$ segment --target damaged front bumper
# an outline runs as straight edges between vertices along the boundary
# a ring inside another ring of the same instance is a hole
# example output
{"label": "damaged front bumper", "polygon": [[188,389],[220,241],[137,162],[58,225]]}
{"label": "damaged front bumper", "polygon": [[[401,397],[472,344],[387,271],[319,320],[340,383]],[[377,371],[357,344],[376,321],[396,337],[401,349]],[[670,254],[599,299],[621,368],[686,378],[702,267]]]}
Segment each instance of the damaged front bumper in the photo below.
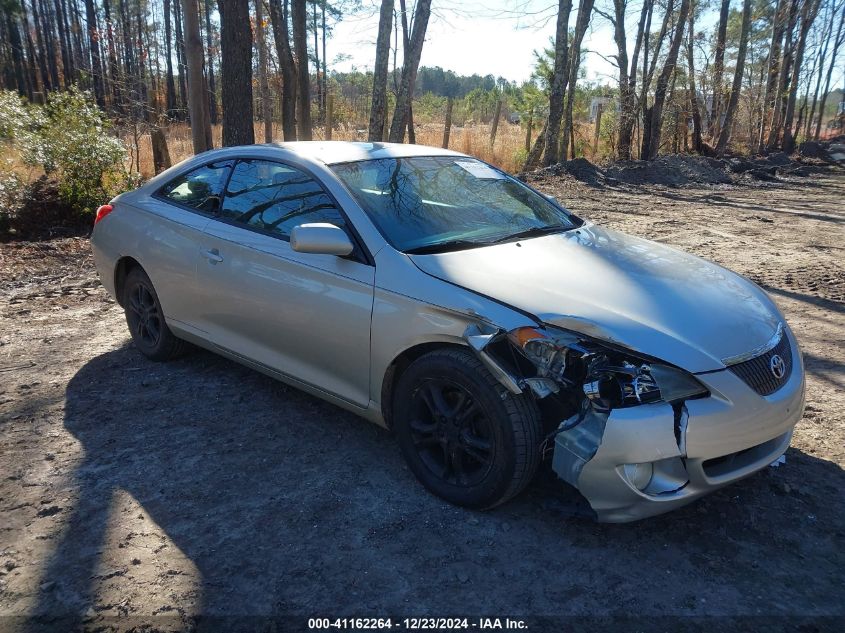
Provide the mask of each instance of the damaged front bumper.
{"label": "damaged front bumper", "polygon": [[794,357],[798,359],[788,381],[771,396],[761,397],[729,369],[695,376],[711,391],[708,397],[690,400],[674,406],[662,402],[602,412],[591,410],[578,425],[556,434],[552,466],[558,476],[578,488],[593,508],[599,521],[610,522],[632,521],[669,511],[760,470],[783,454],[789,445],[794,427],[802,417],[804,398],[804,374],[799,352],[791,333],[789,335]]}

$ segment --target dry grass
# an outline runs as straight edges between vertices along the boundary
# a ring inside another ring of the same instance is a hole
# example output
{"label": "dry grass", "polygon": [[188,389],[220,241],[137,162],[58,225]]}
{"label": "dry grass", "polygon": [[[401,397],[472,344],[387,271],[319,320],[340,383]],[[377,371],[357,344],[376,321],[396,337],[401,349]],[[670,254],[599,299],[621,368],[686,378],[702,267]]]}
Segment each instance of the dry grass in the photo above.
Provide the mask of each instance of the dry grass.
{"label": "dry grass", "polygon": [[[510,172],[519,171],[525,156],[525,130],[519,125],[500,122],[495,142],[491,147],[489,142],[490,126],[482,124],[464,127],[452,126],[449,148],[479,158]],[[193,152],[189,126],[185,124],[172,124],[166,132],[171,159],[174,164],[191,156]],[[443,138],[444,124],[419,124],[416,129],[416,140],[418,144],[441,147]],[[137,155],[141,175],[146,179],[154,174],[151,148],[149,135],[143,135],[139,140]],[[366,130],[350,127],[333,130],[332,140],[366,141]],[[221,145],[221,126],[213,126],[212,134],[216,148]],[[321,140],[325,138],[324,128],[319,127],[314,129],[314,140]],[[255,135],[257,140],[263,138],[263,124],[255,123]],[[280,125],[274,125],[273,140],[281,140],[282,133]],[[129,138],[125,140],[131,148],[133,141]],[[535,130],[532,140],[537,135]]]}

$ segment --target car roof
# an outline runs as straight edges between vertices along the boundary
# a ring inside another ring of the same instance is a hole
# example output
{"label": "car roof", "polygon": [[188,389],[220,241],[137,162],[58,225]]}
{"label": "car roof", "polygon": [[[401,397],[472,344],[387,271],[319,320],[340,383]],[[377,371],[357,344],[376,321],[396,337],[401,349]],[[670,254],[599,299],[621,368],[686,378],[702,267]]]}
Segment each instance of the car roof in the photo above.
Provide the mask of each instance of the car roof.
{"label": "car roof", "polygon": [[200,165],[219,160],[233,159],[243,156],[274,158],[290,158],[291,154],[304,160],[328,165],[358,161],[400,157],[427,156],[441,156],[468,157],[464,154],[448,150],[429,146],[409,144],[356,142],[346,141],[297,141],[276,143],[224,147],[197,154],[173,166],[149,180],[139,188],[139,191],[152,192],[177,175]]}
{"label": "car roof", "polygon": [[347,162],[388,158],[422,156],[465,156],[450,150],[422,145],[396,143],[336,141],[297,141],[267,144],[269,148],[275,146],[292,152],[299,155],[303,155],[328,165]]}

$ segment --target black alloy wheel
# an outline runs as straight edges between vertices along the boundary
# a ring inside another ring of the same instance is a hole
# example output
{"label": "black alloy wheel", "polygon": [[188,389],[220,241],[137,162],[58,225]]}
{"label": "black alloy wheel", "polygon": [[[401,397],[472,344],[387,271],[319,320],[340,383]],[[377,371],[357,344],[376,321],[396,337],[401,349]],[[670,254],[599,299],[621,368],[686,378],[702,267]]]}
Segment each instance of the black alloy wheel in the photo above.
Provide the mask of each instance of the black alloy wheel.
{"label": "black alloy wheel", "polygon": [[472,351],[456,347],[444,347],[421,356],[409,365],[398,378],[393,394],[392,424],[402,453],[412,472],[428,490],[454,504],[480,509],[496,506],[516,495],[529,483],[537,469],[540,459],[541,420],[534,399],[527,393],[513,394],[497,381]]}
{"label": "black alloy wheel", "polygon": [[490,420],[486,417],[470,392],[464,387],[454,382],[442,379],[428,379],[423,381],[412,397],[413,416],[410,422],[410,429],[414,444],[422,461],[433,475],[452,485],[477,485],[490,470],[493,460],[492,428]]}
{"label": "black alloy wheel", "polygon": [[165,361],[179,356],[185,349],[186,343],[174,335],[167,325],[157,293],[147,274],[139,267],[134,267],[129,271],[123,285],[122,303],[128,327],[135,346],[149,359],[157,361]]}
{"label": "black alloy wheel", "polygon": [[142,282],[138,282],[132,289],[127,299],[127,320],[134,339],[142,341],[144,347],[154,348],[160,341],[162,330],[163,319],[151,288]]}

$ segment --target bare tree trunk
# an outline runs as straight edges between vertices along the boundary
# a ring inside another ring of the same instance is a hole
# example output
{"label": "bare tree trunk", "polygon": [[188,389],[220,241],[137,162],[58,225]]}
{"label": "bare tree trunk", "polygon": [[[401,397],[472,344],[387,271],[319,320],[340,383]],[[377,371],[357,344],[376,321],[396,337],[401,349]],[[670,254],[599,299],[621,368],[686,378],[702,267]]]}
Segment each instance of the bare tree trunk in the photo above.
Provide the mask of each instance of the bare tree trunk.
{"label": "bare tree trunk", "polygon": [[131,19],[127,9],[128,3],[124,0],[120,0],[118,4],[119,14],[122,32],[123,50],[123,80],[126,86],[125,96],[127,103],[127,112],[133,122],[139,121],[143,116],[140,98],[140,88],[138,80],[139,75],[135,53],[137,48],[133,43],[133,38],[131,30]]}
{"label": "bare tree trunk", "polygon": [[42,86],[45,93],[52,89],[52,85],[46,58],[48,54],[45,45],[41,22],[37,2],[33,0],[31,5],[32,9],[34,28],[36,35],[36,40],[37,48],[39,53],[38,58],[38,63]]}
{"label": "bare tree trunk", "polygon": [[305,0],[292,0],[291,14],[293,29],[293,42],[297,65],[297,106],[298,140],[312,140],[310,84],[309,68],[307,50],[307,12]]}
{"label": "bare tree trunk", "polygon": [[648,91],[651,85],[662,44],[667,32],[671,17],[674,11],[674,0],[668,0],[665,15],[656,42],[656,46],[650,62],[649,58],[649,51],[650,27],[654,2],[649,2],[650,9],[646,21],[644,40],[644,49],[642,73],[643,77],[638,104],[638,108],[641,110],[642,126],[637,125],[638,141],[640,148],[639,159],[645,159],[650,141],[651,126],[650,124],[652,108],[647,105]]}
{"label": "bare tree trunk", "polygon": [[[84,69],[85,50],[83,45],[81,12],[77,0],[62,0],[67,18],[68,22],[68,35],[71,47],[71,52],[75,74],[75,81],[79,81],[81,73]],[[104,85],[107,84],[107,75],[108,69],[106,66],[106,44],[104,40],[101,44],[104,58]],[[105,41],[105,31],[108,26],[104,21],[101,36]],[[107,4],[107,0],[102,0],[103,8]],[[108,97],[108,86],[106,85],[106,92]]]}
{"label": "bare tree trunk", "polygon": [[167,143],[166,138],[161,128],[155,125],[150,130],[152,152],[153,156],[154,170],[157,174],[171,166],[171,160]]}
{"label": "bare tree trunk", "polygon": [[258,49],[259,61],[258,67],[259,77],[259,85],[262,117],[264,124],[264,143],[271,143],[273,139],[272,122],[269,86],[267,72],[267,54],[265,38],[265,34],[263,10],[263,0],[255,0],[256,14],[256,45]]}
{"label": "bare tree trunk", "polygon": [[191,130],[194,153],[197,154],[209,150],[212,146],[210,142],[211,137],[210,122],[207,115],[203,73],[203,63],[204,57],[200,36],[197,0],[182,0],[183,6],[184,27],[186,54],[188,65],[188,78],[189,94],[188,105],[191,123]]}
{"label": "bare tree trunk", "polygon": [[316,87],[318,111],[318,123],[323,123],[324,119],[324,97],[322,93],[321,64],[320,60],[317,9],[318,1],[315,0],[312,5],[312,26],[314,38],[314,49],[315,71]]}
{"label": "bare tree trunk", "polygon": [[825,86],[820,103],[819,116],[813,137],[816,141],[820,139],[822,123],[824,117],[825,107],[830,88],[831,80],[839,49],[845,39],[845,30],[842,29],[845,24],[845,4],[843,4],[842,14],[840,17],[836,38],[835,38],[825,83]]}
{"label": "bare tree trunk", "polygon": [[531,143],[533,128],[533,118],[534,112],[532,107],[528,114],[528,120],[526,126],[526,132],[524,146],[526,152],[529,152],[531,148]]}
{"label": "bare tree trunk", "polygon": [[269,0],[271,21],[273,26],[274,39],[282,77],[282,87],[281,102],[283,137],[285,141],[296,141],[296,82],[297,74],[296,67],[291,49],[286,18],[280,5],[281,0]]}
{"label": "bare tree trunk", "polygon": [[650,20],[650,13],[653,8],[653,0],[644,0],[639,21],[633,54],[630,61],[630,71],[627,50],[627,38],[625,24],[627,5],[627,0],[614,0],[614,37],[617,47],[617,55],[619,70],[620,115],[619,120],[617,148],[617,155],[620,160],[630,160],[631,154],[633,127],[637,117],[636,85],[639,55],[643,43],[646,25]]}
{"label": "bare tree trunk", "polygon": [[368,141],[373,142],[383,141],[384,122],[387,115],[387,78],[390,48],[390,41],[394,4],[394,0],[382,0],[380,12],[373,81],[373,88],[369,122]]}
{"label": "bare tree trunk", "polygon": [[30,29],[25,0],[20,0],[21,10],[21,19],[24,36],[26,39],[26,46],[28,55],[27,66],[27,84],[28,88],[27,97],[31,102],[35,98],[34,93],[38,92],[38,79],[36,55]]}
{"label": "bare tree trunk", "polygon": [[113,111],[119,114],[123,112],[123,102],[120,78],[120,69],[117,58],[113,24],[111,17],[110,0],[104,0],[103,4],[107,35],[108,54],[109,66],[109,72],[111,83],[111,91],[112,107]]}
{"label": "bare tree trunk", "polygon": [[5,23],[12,50],[13,72],[15,80],[15,86],[20,96],[26,96],[27,92],[26,87],[26,81],[24,69],[24,59],[22,41],[20,35],[20,31],[17,23],[13,18],[13,12],[4,7],[5,19]]}
{"label": "bare tree trunk", "polygon": [[688,80],[690,96],[690,104],[693,120],[693,151],[700,154],[702,151],[702,122],[699,107],[695,79],[694,56],[694,12],[690,9],[688,21],[687,57],[688,65]]}
{"label": "bare tree trunk", "polygon": [[597,109],[593,142],[592,150],[593,158],[594,159],[597,152],[600,137],[601,129],[601,121],[603,110],[603,104],[599,102]]}
{"label": "bare tree trunk", "polygon": [[99,38],[96,15],[93,0],[85,0],[86,12],[90,45],[91,65],[95,97],[97,103],[101,108],[105,108],[105,100],[102,71],[102,67],[99,43]]}
{"label": "bare tree trunk", "polygon": [[449,145],[452,121],[453,99],[450,95],[447,100],[447,104],[445,116],[445,122],[443,139],[441,148],[448,149]]}
{"label": "bare tree trunk", "polygon": [[255,143],[253,120],[252,53],[253,47],[248,0],[218,0],[218,9],[220,14],[221,32],[222,99],[223,129],[222,142],[223,146],[249,145]]}
{"label": "bare tree trunk", "polygon": [[770,111],[774,108],[776,97],[776,92],[779,73],[780,57],[788,9],[790,0],[778,0],[772,28],[772,36],[769,51],[767,78],[760,125],[758,152],[762,153],[765,148],[766,126]]}
{"label": "bare tree trunk", "polygon": [[331,92],[327,92],[326,97],[326,111],[325,134],[326,140],[332,140],[334,112],[334,96]]}
{"label": "bare tree trunk", "polygon": [[409,44],[410,48],[404,60],[400,85],[397,95],[396,104],[388,138],[390,142],[402,142],[410,117],[411,100],[413,87],[412,83],[415,78],[420,59],[430,13],[431,0],[418,0],[411,36]]}
{"label": "bare tree trunk", "polygon": [[[808,105],[810,84],[808,82],[805,92],[804,96],[804,100],[799,110],[797,121],[795,125],[795,135],[797,136],[805,119],[806,114]],[[794,149],[794,140],[793,142],[793,151]]]}
{"label": "bare tree trunk", "polygon": [[[413,74],[409,83],[408,108],[408,140],[411,145],[416,143],[413,119],[413,92],[415,87],[416,69],[414,69]],[[405,0],[400,0],[400,8],[401,22],[403,34],[403,59],[407,59],[410,51],[409,32],[406,3]]]}
{"label": "bare tree trunk", "polygon": [[[146,123],[150,123],[150,115],[151,111],[149,101],[149,92],[147,80],[147,69],[144,62],[145,58],[149,61],[151,54],[144,55],[139,53],[136,69],[136,79],[138,91],[138,119]],[[135,39],[141,51],[150,51],[149,43],[145,41],[145,35],[144,20],[141,13],[143,8],[139,2],[135,6],[135,19],[137,31]]]}
{"label": "bare tree trunk", "polygon": [[[73,57],[77,80],[78,80],[80,73],[85,67],[84,60],[86,55],[86,51],[82,34],[83,30],[80,10],[77,1],[73,0],[73,2],[65,2],[69,16],[70,35],[73,43]],[[106,20],[108,21],[108,10],[107,11],[108,0],[103,0],[103,7]],[[27,33],[27,40],[31,43],[31,38]],[[105,81],[105,68],[104,70],[104,83]],[[106,22],[106,26],[108,27],[108,22]]]}
{"label": "bare tree trunk", "polygon": [[575,32],[571,44],[568,63],[569,67],[569,75],[566,86],[567,90],[566,101],[564,113],[563,130],[560,157],[562,161],[567,159],[567,145],[571,146],[571,154],[574,159],[574,144],[573,111],[575,93],[578,71],[580,67],[580,54],[582,41],[591,18],[594,0],[580,0],[576,22]]}
{"label": "bare tree trunk", "polygon": [[324,109],[327,110],[329,103],[329,95],[327,75],[327,58],[326,45],[327,41],[326,32],[326,0],[322,0],[321,5],[321,18],[322,22],[321,27],[322,39],[321,37],[322,49],[322,71],[321,78],[322,82],[321,89],[323,100]]}
{"label": "bare tree trunk", "polygon": [[47,65],[50,75],[51,85],[56,89],[61,87],[58,71],[55,39],[52,24],[54,17],[48,3],[44,0],[40,0],[41,15],[42,23],[41,27],[44,33],[45,52],[47,57]]}
{"label": "bare tree trunk", "polygon": [[646,121],[646,134],[644,138],[649,138],[647,146],[644,139],[644,149],[642,158],[649,160],[656,158],[659,150],[661,137],[663,110],[669,80],[675,68],[690,6],[690,0],[681,0],[678,19],[664,66],[656,85],[654,102],[650,112],[650,121]]}
{"label": "bare tree trunk", "polygon": [[176,109],[176,94],[172,58],[172,29],[171,0],[163,0],[163,11],[165,34],[165,66],[166,70],[165,83],[166,88],[165,103],[166,116],[169,118],[173,117]]}
{"label": "bare tree trunk", "polygon": [[502,104],[502,98],[500,97],[497,101],[494,115],[491,126],[491,130],[489,140],[489,145],[492,150],[495,140],[497,133],[501,112]]}
{"label": "bare tree trunk", "polygon": [[730,0],[721,0],[721,5],[717,33],[714,62],[713,96],[711,114],[710,135],[711,139],[716,139],[719,134],[723,107],[721,102],[724,91],[723,79],[724,67],[724,56],[726,44],[726,36],[730,5]]}
{"label": "bare tree trunk", "polygon": [[[181,0],[174,0],[173,5],[175,24],[175,35],[177,58],[177,66],[179,77],[179,94],[181,115],[180,118],[184,118],[184,113],[187,108],[188,91],[187,82],[187,77],[188,73],[187,68],[185,42],[182,24],[182,5]],[[125,47],[128,44],[124,43]]]}
{"label": "bare tree trunk", "polygon": [[766,146],[767,150],[771,151],[778,147],[783,122],[786,108],[786,98],[791,78],[790,73],[792,66],[794,47],[795,43],[793,37],[798,17],[798,7],[801,0],[791,0],[789,10],[788,23],[784,33],[785,41],[782,60],[776,90],[774,96],[772,121]]}
{"label": "bare tree trunk", "polygon": [[[612,22],[614,29],[614,39],[617,46],[617,62],[619,70],[619,109],[620,115],[618,128],[617,147],[617,157],[622,160],[628,160],[630,152],[630,138],[631,126],[629,122],[631,115],[631,104],[630,79],[628,73],[628,59],[627,46],[628,46],[625,22],[627,7],[627,0],[614,0],[614,18]],[[645,11],[648,2],[644,2],[642,7]],[[643,27],[642,20],[639,26]]]}
{"label": "bare tree trunk", "polygon": [[798,42],[796,47],[790,88],[787,98],[787,103],[784,121],[783,142],[783,150],[790,155],[795,149],[795,140],[793,130],[793,119],[799,84],[799,77],[809,31],[817,15],[821,0],[805,0],[801,14],[801,24]]}
{"label": "bare tree trunk", "polygon": [[548,119],[546,119],[540,133],[536,139],[521,170],[521,171],[526,172],[534,168],[538,164],[543,153],[548,123]]}
{"label": "bare tree trunk", "polygon": [[732,87],[725,114],[725,119],[721,129],[716,148],[717,155],[723,155],[732,131],[733,120],[737,107],[741,90],[748,39],[751,21],[751,0],[744,0],[742,15],[742,24],[734,77]]}
{"label": "bare tree trunk", "polygon": [[214,69],[214,57],[212,47],[212,35],[210,14],[211,14],[211,0],[202,0],[204,6],[207,64],[208,86],[209,118],[212,125],[217,125],[219,120],[217,103],[216,84]]}
{"label": "bare tree trunk", "polygon": [[547,166],[558,162],[558,145],[564,106],[564,96],[568,74],[568,24],[573,0],[559,0],[556,28],[554,66],[549,98],[549,123],[546,128],[545,149],[543,164]]}
{"label": "bare tree trunk", "polygon": [[[71,45],[67,25],[66,18],[61,0],[54,0],[55,16],[55,22],[58,32],[62,65],[62,73],[65,86],[69,86],[73,81],[73,63],[70,49]],[[95,91],[97,84],[96,75],[94,79]],[[19,49],[22,54],[22,48],[19,41]],[[100,107],[104,107],[104,103],[98,103]],[[102,82],[102,75],[100,75],[100,82]],[[101,67],[97,69],[101,73]],[[99,54],[99,45],[97,49]],[[102,92],[102,83],[100,87]],[[96,19],[94,23],[96,26]]]}
{"label": "bare tree trunk", "polygon": [[[817,75],[811,109],[806,119],[804,135],[807,140],[811,135],[812,122],[814,118],[817,105],[823,76],[824,64],[829,46],[832,40],[833,20],[833,6],[830,4],[825,16],[825,26],[822,33],[822,38],[816,59],[816,65]],[[808,77],[808,85],[813,80]]]}

